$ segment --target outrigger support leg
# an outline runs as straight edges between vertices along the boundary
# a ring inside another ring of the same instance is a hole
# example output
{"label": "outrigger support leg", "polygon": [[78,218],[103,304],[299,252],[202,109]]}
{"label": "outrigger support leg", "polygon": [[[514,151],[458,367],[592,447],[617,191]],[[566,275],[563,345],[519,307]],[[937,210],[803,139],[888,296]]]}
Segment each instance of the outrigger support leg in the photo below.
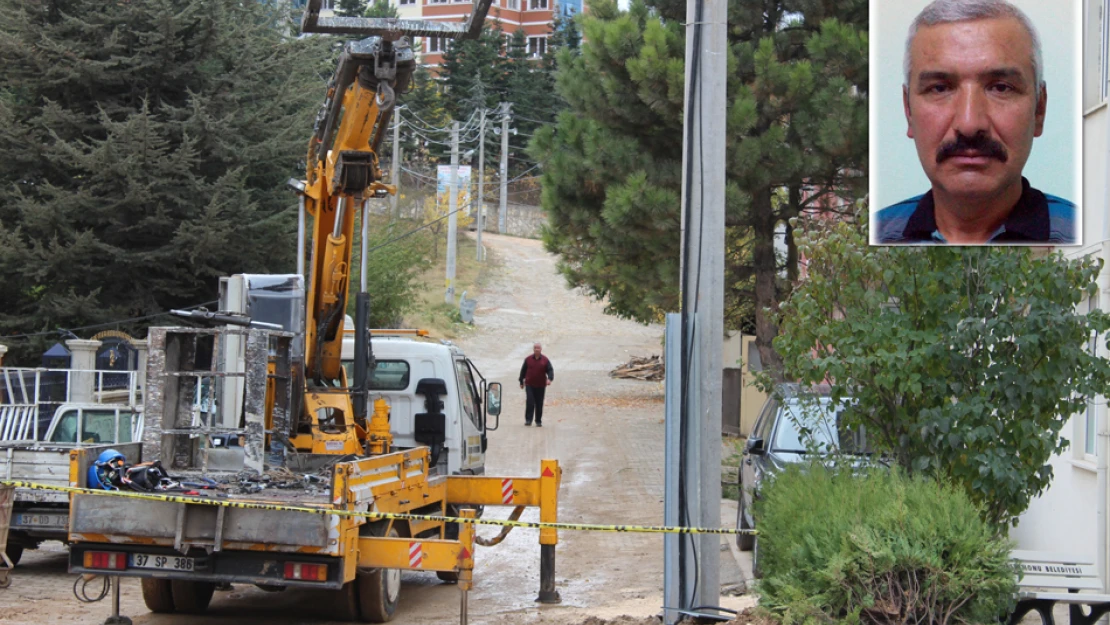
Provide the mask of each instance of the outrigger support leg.
{"label": "outrigger support leg", "polygon": [[125,616],[120,616],[120,575],[110,577],[110,582],[112,586],[112,615],[107,618],[103,625],[132,625],[132,620]]}
{"label": "outrigger support leg", "polygon": [[537,602],[548,604],[556,604],[561,602],[561,598],[559,593],[555,588],[555,545],[541,545],[540,582],[540,589]]}

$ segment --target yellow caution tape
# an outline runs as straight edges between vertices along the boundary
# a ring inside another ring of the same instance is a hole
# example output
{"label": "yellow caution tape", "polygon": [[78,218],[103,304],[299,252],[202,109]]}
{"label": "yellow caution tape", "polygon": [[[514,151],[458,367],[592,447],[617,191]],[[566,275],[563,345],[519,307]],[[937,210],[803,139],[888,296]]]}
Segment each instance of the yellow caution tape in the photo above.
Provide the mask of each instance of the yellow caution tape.
{"label": "yellow caution tape", "polygon": [[8,481],[0,480],[0,484],[32,489],[167,502],[217,506],[240,509],[302,512],[314,514],[373,519],[414,520],[525,528],[614,532],[680,534],[759,535],[756,530],[713,528],[620,525],[554,523],[532,522],[511,520],[470,518],[347,510],[328,507],[296,506],[226,500],[204,497],[120,491],[109,491],[41,484],[23,481]]}

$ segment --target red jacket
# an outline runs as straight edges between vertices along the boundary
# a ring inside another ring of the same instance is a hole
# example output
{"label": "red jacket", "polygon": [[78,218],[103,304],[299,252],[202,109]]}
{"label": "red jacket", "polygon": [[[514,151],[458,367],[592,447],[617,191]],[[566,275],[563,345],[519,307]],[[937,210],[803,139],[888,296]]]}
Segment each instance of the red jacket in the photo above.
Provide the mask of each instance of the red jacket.
{"label": "red jacket", "polygon": [[545,377],[550,380],[554,380],[554,374],[552,365],[549,359],[545,356],[541,354],[538,360],[534,354],[526,357],[520,371],[519,379],[520,383],[532,387],[545,387],[547,383]]}

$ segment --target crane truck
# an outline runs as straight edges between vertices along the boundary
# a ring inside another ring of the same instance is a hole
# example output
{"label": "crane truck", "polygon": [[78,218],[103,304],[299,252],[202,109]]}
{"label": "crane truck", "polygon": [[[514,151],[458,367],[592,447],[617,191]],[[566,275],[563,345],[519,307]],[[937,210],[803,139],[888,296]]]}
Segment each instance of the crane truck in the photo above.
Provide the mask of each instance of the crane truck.
{"label": "crane truck", "polygon": [[[313,223],[305,271],[293,275],[235,275],[222,283],[221,310],[186,315],[211,327],[151,327],[144,405],[143,460],[157,460],[178,483],[209,485],[195,491],[123,497],[85,490],[100,483],[97,459],[81,448],[70,454],[70,494],[70,572],[139,577],[146,605],[154,612],[200,612],[206,609],[218,583],[249,583],[271,591],[297,587],[331,589],[342,619],[380,623],[392,618],[398,602],[401,570],[430,571],[461,588],[462,622],[471,585],[475,539],[474,524],[442,520],[451,513],[470,520],[483,506],[538,506],[541,521],[555,522],[560,469],[555,460],[542,460],[539,477],[491,477],[475,471],[486,448],[487,418],[500,410],[500,385],[459,381],[468,362],[453,351],[444,367],[401,369],[400,358],[388,355],[375,363],[367,322],[369,302],[365,279],[356,297],[349,375],[343,357],[355,211],[369,198],[396,192],[381,180],[377,155],[397,94],[406,88],[416,63],[405,36],[471,37],[479,33],[491,0],[481,0],[466,24],[363,18],[320,17],[320,0],[309,0],[301,29],[306,32],[370,35],[344,47],[309,144],[305,180],[292,183]],[[554,585],[554,528],[540,529],[541,601],[558,601]],[[472,427],[455,430],[448,414],[460,406]]]}

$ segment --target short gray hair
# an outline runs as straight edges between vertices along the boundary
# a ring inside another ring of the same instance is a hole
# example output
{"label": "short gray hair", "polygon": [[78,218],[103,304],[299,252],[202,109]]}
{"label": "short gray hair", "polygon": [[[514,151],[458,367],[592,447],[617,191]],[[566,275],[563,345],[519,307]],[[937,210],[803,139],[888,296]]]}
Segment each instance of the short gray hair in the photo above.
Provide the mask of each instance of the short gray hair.
{"label": "short gray hair", "polygon": [[1029,18],[1023,11],[1006,0],[933,0],[916,18],[911,25],[906,41],[904,57],[904,77],[906,87],[910,82],[910,60],[912,43],[920,27],[948,23],[986,19],[1011,17],[1018,20],[1031,37],[1033,52],[1032,62],[1035,80],[1035,89],[1038,99],[1043,83],[1043,58],[1040,40],[1036,30]]}

